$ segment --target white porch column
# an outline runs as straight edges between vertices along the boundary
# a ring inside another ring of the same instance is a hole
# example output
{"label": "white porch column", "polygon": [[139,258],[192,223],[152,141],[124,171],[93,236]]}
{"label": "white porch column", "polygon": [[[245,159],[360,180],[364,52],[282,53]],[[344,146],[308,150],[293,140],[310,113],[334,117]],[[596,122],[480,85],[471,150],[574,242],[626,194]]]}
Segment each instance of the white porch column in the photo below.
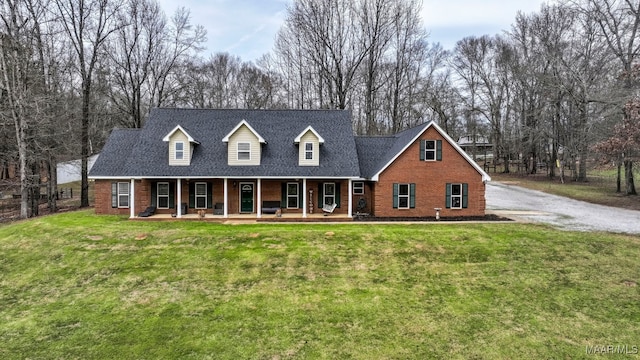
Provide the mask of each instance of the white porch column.
{"label": "white porch column", "polygon": [[261,198],[262,200],[261,191],[261,180],[259,177],[257,180],[257,201],[256,208],[257,218],[261,218],[261,202],[262,204]]}
{"label": "white porch column", "polygon": [[176,185],[177,191],[177,218],[181,218],[182,216],[182,206],[181,208],[182,202],[182,197],[181,192],[182,194],[181,185],[181,180],[179,177],[177,180],[177,187]]}
{"label": "white porch column", "polygon": [[307,217],[307,182],[306,178],[303,178],[302,190],[303,194],[303,200],[302,198],[303,206],[303,213],[302,217],[305,218]]}
{"label": "white porch column", "polygon": [[352,181],[350,178],[348,181],[348,217],[351,218],[352,216],[352,207],[353,199],[352,192],[353,194],[352,187]]}
{"label": "white porch column", "polygon": [[223,209],[223,217],[226,218],[228,217],[228,180],[226,177],[224,180],[223,193],[224,191],[223,200],[223,204],[224,202]]}
{"label": "white porch column", "polygon": [[135,180],[132,178],[130,182],[130,197],[129,201],[130,213],[130,218],[134,218],[135,216],[135,184]]}

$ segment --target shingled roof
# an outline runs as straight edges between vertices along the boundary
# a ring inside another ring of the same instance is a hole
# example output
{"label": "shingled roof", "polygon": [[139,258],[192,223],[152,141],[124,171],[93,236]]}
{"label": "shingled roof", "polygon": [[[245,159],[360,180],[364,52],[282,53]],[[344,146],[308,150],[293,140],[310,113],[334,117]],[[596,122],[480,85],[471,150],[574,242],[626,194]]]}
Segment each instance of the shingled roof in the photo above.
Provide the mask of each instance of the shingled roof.
{"label": "shingled roof", "polygon": [[[352,129],[350,112],[343,110],[251,110],[229,109],[188,109],[160,108],[152,111],[144,127],[139,130],[114,130],[90,174],[93,178],[120,177],[346,177],[356,178],[360,176],[360,168]],[[256,166],[230,166],[227,162],[227,144],[221,140],[244,119],[267,142],[262,145],[261,164]],[[190,166],[168,166],[168,143],[162,139],[178,125],[185,129],[199,144],[195,146]],[[293,139],[310,126],[326,140],[320,148],[320,166],[298,166],[299,150]]]}
{"label": "shingled roof", "polygon": [[128,160],[141,132],[141,129],[114,129],[111,133],[105,145],[102,150],[101,155],[97,159],[90,171],[89,176],[109,177],[120,178],[126,175],[126,165]]}
{"label": "shingled roof", "polygon": [[377,181],[377,175],[387,167],[409,146],[425,131],[430,127],[434,127],[459,154],[477,171],[482,175],[484,181],[491,181],[490,176],[473,160],[469,156],[466,152],[460,148],[458,144],[454,141],[433,121],[430,121],[391,136],[376,137],[366,136],[360,136],[355,138],[357,150],[359,157],[361,176],[364,178]]}
{"label": "shingled roof", "polygon": [[403,149],[407,146],[423,131],[431,124],[428,122],[396,134],[392,136],[359,136],[355,138],[357,149],[359,156],[360,170],[363,178],[371,179],[376,174],[380,171],[395,157],[401,153]]}

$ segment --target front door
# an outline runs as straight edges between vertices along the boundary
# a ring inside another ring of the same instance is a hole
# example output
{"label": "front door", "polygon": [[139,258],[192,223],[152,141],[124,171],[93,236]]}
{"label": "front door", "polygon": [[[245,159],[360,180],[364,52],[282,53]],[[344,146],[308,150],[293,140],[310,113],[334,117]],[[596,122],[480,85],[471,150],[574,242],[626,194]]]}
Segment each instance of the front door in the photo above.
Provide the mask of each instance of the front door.
{"label": "front door", "polygon": [[252,213],[254,210],[254,187],[253,183],[240,183],[240,213]]}

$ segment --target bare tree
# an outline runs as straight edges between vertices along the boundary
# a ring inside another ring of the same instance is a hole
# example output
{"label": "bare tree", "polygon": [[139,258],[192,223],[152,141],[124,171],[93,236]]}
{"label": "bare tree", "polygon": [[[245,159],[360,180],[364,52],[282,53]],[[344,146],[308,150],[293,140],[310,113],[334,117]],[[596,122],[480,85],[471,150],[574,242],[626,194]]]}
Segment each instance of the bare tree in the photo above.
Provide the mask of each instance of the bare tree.
{"label": "bare tree", "polygon": [[[320,71],[322,82],[319,86],[326,86],[327,99],[329,108],[346,109],[349,95],[353,88],[358,69],[367,54],[367,49],[360,45],[356,29],[356,8],[353,2],[345,0],[340,0],[328,2],[319,0],[301,0],[294,3],[290,9],[286,22],[289,27],[299,32],[302,40],[301,44],[304,48],[304,52]],[[326,105],[323,100],[320,106]]]}
{"label": "bare tree", "polygon": [[13,122],[18,150],[21,200],[20,217],[25,218],[29,217],[29,208],[28,197],[31,184],[28,167],[28,130],[29,122],[27,106],[30,89],[28,76],[31,70],[29,66],[31,58],[30,49],[24,46],[30,34],[27,25],[26,17],[19,5],[13,1],[5,1],[3,5],[1,17],[3,28],[0,34],[0,65],[2,72],[1,84],[7,106],[2,113],[8,113]]}
{"label": "bare tree", "polygon": [[[602,37],[610,50],[618,60],[621,66],[619,73],[623,74],[625,90],[618,103],[620,108],[634,96],[632,89],[635,83],[630,75],[633,71],[633,67],[640,55],[640,40],[638,36],[640,29],[640,2],[632,0],[567,0],[567,4],[584,13],[595,21],[599,29],[598,35]],[[624,160],[626,183],[633,184],[633,160],[629,158]]]}
{"label": "bare tree", "polygon": [[81,83],[81,93],[82,103],[80,119],[81,120],[81,207],[89,207],[88,188],[88,177],[89,137],[89,125],[92,117],[91,106],[93,91],[92,84],[94,73],[105,43],[109,36],[123,26],[117,22],[117,14],[120,5],[104,0],[55,0],[56,6],[65,31],[73,47],[76,57],[76,64]]}
{"label": "bare tree", "polygon": [[417,1],[408,1],[406,2],[397,2],[393,8],[393,13],[391,36],[386,63],[388,71],[385,77],[386,99],[383,106],[391,124],[390,128],[391,132],[396,132],[413,125],[416,117],[415,110],[421,87],[426,88],[430,87],[432,82],[434,73],[443,65],[445,55],[440,45],[428,46],[426,33],[419,18],[419,10],[421,3]]}
{"label": "bare tree", "polygon": [[21,196],[20,217],[38,216],[40,195],[41,165],[46,168],[49,180],[47,189],[50,210],[55,212],[55,174],[55,157],[56,131],[50,119],[55,118],[54,109],[55,96],[50,79],[56,66],[51,61],[51,50],[45,37],[42,23],[47,22],[45,15],[46,2],[37,0],[16,0],[3,2],[0,7],[0,93],[5,94],[0,99],[1,108],[0,116],[5,119],[11,119],[15,132],[20,181]]}
{"label": "bare tree", "polygon": [[152,64],[159,56],[158,49],[167,27],[165,17],[156,0],[127,0],[118,15],[118,21],[120,25],[109,43],[109,50],[105,52],[113,64],[111,72],[111,100],[127,117],[126,127],[141,128],[144,116],[148,113],[150,105],[149,80]]}
{"label": "bare tree", "polygon": [[160,107],[166,105],[171,101],[176,101],[175,97],[180,91],[180,85],[175,74],[194,52],[198,52],[202,50],[201,44],[206,40],[206,30],[200,25],[193,26],[190,21],[190,12],[185,8],[179,8],[171,18],[169,29],[163,33],[162,41],[156,45],[156,49],[157,57],[152,60],[151,67],[150,90],[152,107]]}

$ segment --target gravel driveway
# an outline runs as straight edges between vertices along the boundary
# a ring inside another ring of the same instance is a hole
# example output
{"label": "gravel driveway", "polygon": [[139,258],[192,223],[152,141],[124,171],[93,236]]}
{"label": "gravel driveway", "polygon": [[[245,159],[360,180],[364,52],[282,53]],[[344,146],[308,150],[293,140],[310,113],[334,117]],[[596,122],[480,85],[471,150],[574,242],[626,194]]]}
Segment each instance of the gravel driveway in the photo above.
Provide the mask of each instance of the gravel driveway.
{"label": "gravel driveway", "polygon": [[640,234],[640,211],[629,210],[593,204],[524,188],[499,182],[488,182],[486,189],[487,210],[506,217],[515,218],[520,218],[526,221],[539,222],[550,224],[555,227],[568,230],[587,231],[601,231],[621,233]]}

